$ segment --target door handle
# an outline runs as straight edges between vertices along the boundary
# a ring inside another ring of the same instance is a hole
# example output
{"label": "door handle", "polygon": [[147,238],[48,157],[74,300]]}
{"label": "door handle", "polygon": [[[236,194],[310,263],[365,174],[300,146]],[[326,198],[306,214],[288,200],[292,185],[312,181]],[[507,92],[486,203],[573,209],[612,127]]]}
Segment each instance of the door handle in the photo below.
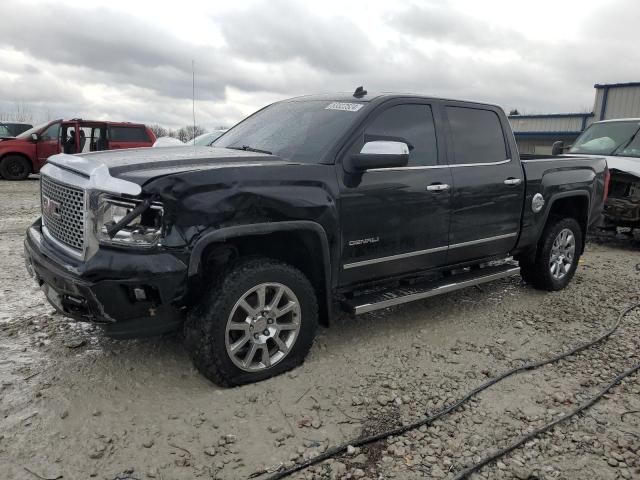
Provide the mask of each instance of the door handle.
{"label": "door handle", "polygon": [[505,185],[520,185],[522,182],[523,181],[519,178],[515,178],[511,177],[504,180],[504,182]]}
{"label": "door handle", "polygon": [[427,191],[437,192],[449,190],[450,186],[447,184],[437,183],[435,183],[428,186],[427,187]]}

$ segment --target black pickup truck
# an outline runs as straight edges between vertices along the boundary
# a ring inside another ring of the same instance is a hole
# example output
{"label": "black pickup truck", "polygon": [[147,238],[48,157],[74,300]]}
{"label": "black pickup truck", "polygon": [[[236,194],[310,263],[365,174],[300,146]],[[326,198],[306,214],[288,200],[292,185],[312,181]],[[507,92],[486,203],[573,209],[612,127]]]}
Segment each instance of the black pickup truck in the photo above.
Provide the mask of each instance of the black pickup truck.
{"label": "black pickup truck", "polygon": [[24,247],[27,267],[58,311],[75,319],[103,323],[108,334],[119,337],[158,334],[182,327],[186,345],[199,371],[219,385],[237,385],[268,378],[300,364],[309,350],[319,323],[327,325],[339,309],[360,314],[521,273],[534,288],[562,290],[574,275],[589,226],[598,219],[605,199],[606,160],[597,157],[543,158],[521,160],[504,111],[493,105],[399,94],[368,94],[360,88],[353,94],[307,96],[274,103],[240,122],[209,147],[183,147],[102,152],[51,157],[40,173],[42,216],[27,231]]}

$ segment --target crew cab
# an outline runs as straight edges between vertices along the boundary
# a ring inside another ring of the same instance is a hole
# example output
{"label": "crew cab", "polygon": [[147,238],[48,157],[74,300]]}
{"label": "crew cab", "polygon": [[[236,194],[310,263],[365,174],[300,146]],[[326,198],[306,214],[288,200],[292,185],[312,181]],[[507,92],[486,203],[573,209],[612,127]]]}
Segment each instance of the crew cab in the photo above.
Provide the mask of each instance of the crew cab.
{"label": "crew cab", "polygon": [[155,136],[150,129],[141,124],[122,122],[93,121],[77,119],[67,121],[56,120],[31,128],[14,137],[4,136],[0,137],[0,177],[9,180],[23,180],[30,174],[39,172],[41,168],[50,156],[62,152],[72,154],[106,150],[152,146],[155,140]]}
{"label": "crew cab", "polygon": [[[604,157],[607,161],[610,174],[610,181],[608,187],[608,195],[604,209],[603,221],[599,226],[605,228],[630,227],[632,232],[634,228],[640,228],[640,118],[606,120],[593,123],[578,137],[572,146],[568,147],[567,157],[576,155]],[[554,153],[559,155],[564,149],[564,142],[555,142],[554,147]]]}
{"label": "crew cab", "polygon": [[274,103],[243,120],[215,141],[212,147],[174,147],[52,156],[41,172],[42,216],[26,231],[25,248],[26,265],[57,311],[74,319],[101,323],[109,335],[119,337],[158,334],[180,328],[197,369],[214,382],[227,386],[262,380],[300,365],[310,348],[319,322],[327,326],[340,309],[356,315],[519,274],[536,289],[560,290],[571,281],[584,248],[586,229],[600,217],[605,194],[606,161],[596,156],[521,160],[507,118],[500,107],[479,103],[400,94],[369,94],[360,87],[354,94],[306,96]]}

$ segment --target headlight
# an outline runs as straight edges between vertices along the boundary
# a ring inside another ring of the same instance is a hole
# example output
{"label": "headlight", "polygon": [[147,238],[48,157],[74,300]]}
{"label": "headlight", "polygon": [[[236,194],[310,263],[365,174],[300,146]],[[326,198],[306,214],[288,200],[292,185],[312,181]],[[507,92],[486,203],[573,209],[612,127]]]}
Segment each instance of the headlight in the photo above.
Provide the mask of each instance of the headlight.
{"label": "headlight", "polygon": [[162,224],[163,208],[160,203],[154,202],[143,212],[131,220],[112,237],[108,234],[108,229],[119,222],[136,208],[141,203],[132,200],[119,198],[104,194],[100,196],[97,217],[97,234],[99,241],[103,243],[142,247],[149,247],[157,244],[162,233]]}

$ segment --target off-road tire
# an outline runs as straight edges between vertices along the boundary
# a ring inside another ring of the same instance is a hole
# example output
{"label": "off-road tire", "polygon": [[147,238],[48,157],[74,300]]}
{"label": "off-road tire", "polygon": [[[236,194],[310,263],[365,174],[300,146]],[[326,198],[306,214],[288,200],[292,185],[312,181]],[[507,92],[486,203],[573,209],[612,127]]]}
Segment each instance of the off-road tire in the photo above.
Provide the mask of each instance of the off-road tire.
{"label": "off-road tire", "polygon": [[23,180],[27,178],[31,172],[31,166],[29,161],[25,158],[19,155],[6,155],[0,162],[0,177],[5,179],[14,181]]}
{"label": "off-road tire", "polygon": [[[573,217],[552,217],[548,221],[544,229],[538,244],[535,257],[530,256],[519,259],[521,270],[521,275],[525,282],[540,290],[555,291],[564,289],[569,283],[573,277],[578,265],[582,247],[583,232],[578,222]],[[556,279],[551,273],[549,265],[553,243],[556,238],[564,229],[570,230],[574,236],[575,244],[575,252],[573,260],[569,270],[564,277],[560,279]]]}
{"label": "off-road tire", "polygon": [[[318,323],[318,308],[316,294],[310,282],[302,272],[288,264],[264,257],[252,257],[236,260],[215,276],[200,302],[188,315],[184,325],[184,337],[185,345],[196,368],[207,378],[218,385],[228,387],[261,381],[287,371],[301,364],[311,348]],[[294,344],[286,356],[272,367],[254,372],[249,372],[237,367],[230,358],[225,345],[226,323],[234,305],[247,291],[259,284],[270,282],[276,282],[284,285],[293,291],[299,301],[301,313],[301,326]]]}

